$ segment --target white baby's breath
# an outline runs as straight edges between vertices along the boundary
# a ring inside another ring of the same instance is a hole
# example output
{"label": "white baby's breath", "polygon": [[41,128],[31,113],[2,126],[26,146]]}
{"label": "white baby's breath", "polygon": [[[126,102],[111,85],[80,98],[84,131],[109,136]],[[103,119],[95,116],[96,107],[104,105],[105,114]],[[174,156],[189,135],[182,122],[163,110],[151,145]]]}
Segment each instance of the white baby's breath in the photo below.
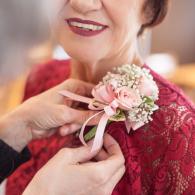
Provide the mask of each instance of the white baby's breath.
{"label": "white baby's breath", "polygon": [[[142,102],[139,106],[135,107],[128,111],[124,111],[127,118],[130,122],[139,123],[141,122],[145,124],[152,120],[152,113],[158,109],[158,107],[155,103],[156,100],[158,100],[159,92],[158,87],[156,83],[153,79],[153,77],[148,69],[140,67],[134,64],[130,65],[129,64],[125,64],[125,65],[118,67],[114,69],[113,73],[109,72],[103,79],[103,81],[102,81],[104,85],[111,84],[115,90],[116,89],[122,87],[127,87],[130,89],[134,89],[140,96],[142,100]],[[149,96],[143,95],[142,91],[140,91],[139,87],[141,78],[145,77],[148,82],[149,80],[151,91],[152,89],[152,94]]]}

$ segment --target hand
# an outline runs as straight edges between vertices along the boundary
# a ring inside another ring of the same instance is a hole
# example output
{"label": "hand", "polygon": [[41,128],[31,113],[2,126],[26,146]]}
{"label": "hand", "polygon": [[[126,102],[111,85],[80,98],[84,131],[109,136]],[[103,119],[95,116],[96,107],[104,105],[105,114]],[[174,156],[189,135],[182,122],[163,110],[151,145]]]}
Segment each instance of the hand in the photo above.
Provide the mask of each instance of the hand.
{"label": "hand", "polygon": [[69,100],[64,100],[66,99],[57,92],[65,89],[78,94],[87,96],[91,95],[92,85],[78,80],[69,79],[63,83],[37,96],[31,98],[22,104],[15,110],[11,113],[10,113],[0,120],[0,138],[6,142],[16,150],[20,152],[32,139],[36,139],[50,136],[55,132],[57,128],[63,126],[60,131],[62,135],[66,135],[74,132],[79,129],[86,119],[96,113],[88,110],[80,110],[71,108],[72,102]]}
{"label": "hand", "polygon": [[35,195],[33,194],[42,195],[83,195],[110,195],[112,192],[115,186],[119,181],[123,175],[125,171],[124,162],[124,158],[122,153],[118,144],[110,135],[106,134],[104,137],[104,146],[105,150],[103,150],[96,156],[97,162],[86,162],[95,156],[96,153],[90,153],[91,147],[83,147],[75,149],[63,149],[57,153],[57,155],[52,158],[35,176],[22,195]]}

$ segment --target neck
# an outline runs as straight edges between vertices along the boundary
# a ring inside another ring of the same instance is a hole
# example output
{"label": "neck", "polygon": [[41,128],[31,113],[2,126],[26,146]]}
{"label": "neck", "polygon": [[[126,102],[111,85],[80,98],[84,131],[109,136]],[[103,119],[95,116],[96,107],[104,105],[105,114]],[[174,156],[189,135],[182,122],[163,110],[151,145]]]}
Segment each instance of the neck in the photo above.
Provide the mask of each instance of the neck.
{"label": "neck", "polygon": [[125,64],[130,64],[134,63],[141,66],[143,64],[142,63],[136,55],[135,48],[133,51],[130,47],[128,50],[122,51],[113,57],[103,60],[99,61],[95,63],[87,64],[89,63],[82,63],[72,59],[71,64],[72,71],[71,76],[73,78],[96,84],[99,83],[106,74],[106,73],[110,71],[115,67]]}

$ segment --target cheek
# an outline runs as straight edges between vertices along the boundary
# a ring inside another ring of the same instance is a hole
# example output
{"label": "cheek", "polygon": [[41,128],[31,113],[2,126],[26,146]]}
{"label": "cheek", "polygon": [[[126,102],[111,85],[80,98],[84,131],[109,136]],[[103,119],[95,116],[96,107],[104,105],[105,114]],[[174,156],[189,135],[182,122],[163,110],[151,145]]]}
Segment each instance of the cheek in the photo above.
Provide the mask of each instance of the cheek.
{"label": "cheek", "polygon": [[106,12],[111,21],[114,25],[119,25],[117,26],[126,25],[127,23],[138,22],[139,20],[140,4],[140,0],[105,0],[105,2],[104,4]]}
{"label": "cheek", "polygon": [[[104,4],[104,12],[100,15],[108,20],[110,28],[109,32],[105,33],[104,35],[92,40],[86,41],[86,39],[77,39],[69,30],[66,26],[64,26],[63,20],[59,14],[55,18],[54,25],[52,25],[52,29],[54,37],[63,47],[68,53],[72,57],[84,61],[87,59],[93,61],[112,56],[118,52],[122,48],[128,44],[129,45],[137,35],[138,27],[137,17],[138,13],[136,5],[129,3],[134,0],[101,0]],[[55,0],[63,2],[62,6],[58,6],[58,9],[56,3],[56,11],[64,7],[67,1]],[[67,7],[64,8],[64,13],[68,15],[70,11],[67,3]],[[102,48],[99,50],[96,48]],[[85,57],[86,59],[82,59]]]}
{"label": "cheek", "polygon": [[77,60],[84,63],[93,63],[100,60],[104,58],[109,54],[111,49],[110,38],[111,37],[107,35],[107,32],[105,36],[101,36],[97,39],[91,39],[87,41],[84,39],[74,35],[73,33],[68,30],[64,26],[59,23],[58,22],[58,26],[56,22],[56,26],[52,28],[54,38],[64,49],[68,54],[68,55]]}
{"label": "cheek", "polygon": [[122,0],[118,1],[115,0],[114,2],[110,0],[105,3],[107,10],[107,12],[112,24],[111,27],[111,29],[113,33],[114,42],[119,41],[119,40],[125,42],[128,40],[126,39],[135,38],[137,37],[137,32],[138,32],[141,25],[139,21],[139,12],[140,8],[139,3],[136,3],[140,0]]}

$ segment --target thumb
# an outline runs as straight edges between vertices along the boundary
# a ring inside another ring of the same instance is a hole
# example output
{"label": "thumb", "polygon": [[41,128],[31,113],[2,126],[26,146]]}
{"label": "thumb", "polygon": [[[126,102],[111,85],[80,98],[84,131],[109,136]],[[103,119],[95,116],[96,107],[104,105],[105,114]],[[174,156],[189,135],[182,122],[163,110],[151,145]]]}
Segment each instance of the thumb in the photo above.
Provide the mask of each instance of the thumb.
{"label": "thumb", "polygon": [[62,90],[63,92],[64,89],[83,96],[91,96],[91,92],[93,88],[95,85],[92,84],[87,82],[75,79],[68,79],[57,87],[57,90],[60,91]]}
{"label": "thumb", "polygon": [[82,146],[82,147],[71,149],[70,149],[71,151],[71,155],[69,156],[71,156],[68,163],[72,164],[83,163],[90,160],[96,156],[99,151],[96,151],[92,152],[91,150],[91,146]]}
{"label": "thumb", "polygon": [[69,90],[80,95],[87,96],[91,96],[91,92],[95,85],[94,84],[79,80],[74,80],[70,81],[74,87],[71,87]]}
{"label": "thumb", "polygon": [[[59,105],[59,110],[58,108],[57,114],[61,116],[62,117],[58,117],[64,122],[64,124],[70,123],[74,123],[81,124],[81,125],[88,119],[94,115],[98,113],[98,111],[86,110],[84,110],[74,109],[65,105]],[[94,125],[98,124],[98,120],[96,116],[95,118],[88,123],[88,125]]]}

